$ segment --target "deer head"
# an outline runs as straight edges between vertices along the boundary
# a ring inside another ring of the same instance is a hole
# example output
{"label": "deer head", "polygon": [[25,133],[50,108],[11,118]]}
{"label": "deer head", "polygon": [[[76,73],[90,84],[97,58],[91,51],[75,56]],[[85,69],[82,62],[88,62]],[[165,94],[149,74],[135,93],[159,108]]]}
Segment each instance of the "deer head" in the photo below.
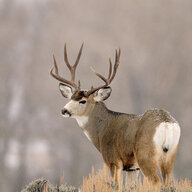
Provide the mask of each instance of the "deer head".
{"label": "deer head", "polygon": [[74,66],[70,65],[68,59],[67,55],[66,44],[64,46],[64,60],[71,74],[71,80],[68,80],[60,76],[58,70],[58,68],[55,57],[53,54],[54,65],[50,72],[51,75],[56,79],[60,81],[59,86],[62,95],[66,98],[70,99],[70,100],[64,107],[61,111],[61,114],[65,117],[75,117],[73,118],[80,116],[88,116],[88,114],[97,102],[100,102],[106,100],[110,95],[112,90],[109,86],[116,74],[117,69],[119,65],[120,53],[120,49],[117,51],[116,49],[115,62],[112,72],[112,62],[110,58],[109,59],[109,73],[107,78],[98,73],[92,68],[91,69],[95,75],[99,77],[100,79],[104,81],[104,84],[95,88],[92,86],[90,90],[81,90],[80,86],[80,82],[79,80],[77,85],[75,82],[75,72],[80,59],[83,47],[83,43],[80,49],[76,60]]}

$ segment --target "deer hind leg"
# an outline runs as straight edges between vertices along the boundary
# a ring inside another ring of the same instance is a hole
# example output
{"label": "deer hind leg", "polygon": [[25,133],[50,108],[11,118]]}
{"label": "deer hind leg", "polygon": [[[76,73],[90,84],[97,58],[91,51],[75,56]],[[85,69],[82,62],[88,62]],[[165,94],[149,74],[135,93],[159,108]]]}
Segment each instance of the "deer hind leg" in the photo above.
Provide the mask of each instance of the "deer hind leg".
{"label": "deer hind leg", "polygon": [[171,171],[172,171],[172,167],[166,163],[162,163],[160,166],[162,176],[163,180],[163,183],[166,185],[169,183]]}
{"label": "deer hind leg", "polygon": [[148,180],[154,184],[156,184],[161,183],[160,178],[159,178],[157,170],[158,166],[158,161],[155,155],[154,147],[152,146],[150,147],[145,145],[141,145],[137,144],[139,145],[135,145],[134,152],[137,162],[142,172],[148,179]]}
{"label": "deer hind leg", "polygon": [[170,180],[171,174],[173,167],[173,165],[176,153],[176,149],[170,157],[169,152],[168,150],[167,154],[163,155],[165,156],[160,162],[160,168],[163,180],[163,183],[166,185],[168,185]]}
{"label": "deer hind leg", "polygon": [[143,173],[148,179],[150,181],[154,184],[158,184],[161,183],[160,179],[157,172],[157,163],[154,159],[150,159],[150,156],[149,159],[139,159],[138,161],[139,167],[140,165],[141,170]]}

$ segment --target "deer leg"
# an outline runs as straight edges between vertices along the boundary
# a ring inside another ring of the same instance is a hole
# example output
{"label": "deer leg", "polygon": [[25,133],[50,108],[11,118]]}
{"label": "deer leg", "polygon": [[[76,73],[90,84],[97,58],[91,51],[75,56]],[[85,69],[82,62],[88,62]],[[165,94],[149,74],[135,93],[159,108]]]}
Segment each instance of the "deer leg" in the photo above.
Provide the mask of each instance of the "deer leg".
{"label": "deer leg", "polygon": [[115,178],[116,166],[113,164],[111,164],[109,168],[110,168],[110,172],[113,179],[115,180]]}
{"label": "deer leg", "polygon": [[131,188],[135,188],[139,173],[139,170],[136,170],[134,167],[130,172],[129,169],[126,173],[126,179],[125,186],[128,187],[129,186]]}
{"label": "deer leg", "polygon": [[148,180],[154,184],[162,183],[161,182],[157,172],[157,167],[158,163],[157,159],[154,154],[154,149],[151,147],[145,148],[144,150],[143,146],[136,145],[134,151],[135,156],[138,164],[142,172],[148,179]]}
{"label": "deer leg", "polygon": [[168,163],[162,163],[160,166],[162,176],[163,180],[163,183],[166,185],[169,183],[171,171],[172,171],[172,166],[167,164]]}
{"label": "deer leg", "polygon": [[158,164],[158,158],[156,157],[155,148],[153,145],[149,145],[148,141],[147,143],[142,142],[142,139],[140,142],[141,137],[140,136],[135,144],[134,149],[134,155],[139,166],[143,174],[147,177],[149,181],[153,183],[154,185],[157,184],[161,183],[161,181],[159,177],[157,172]]}
{"label": "deer leg", "polygon": [[[173,168],[173,165],[176,153],[176,149],[175,152],[170,156],[172,157],[168,157],[164,156],[166,157],[161,161],[160,162],[160,168],[163,180],[163,183],[166,185],[168,185],[170,180],[171,173]],[[167,155],[171,155],[169,154],[164,154]]]}
{"label": "deer leg", "polygon": [[122,167],[115,165],[116,164],[111,164],[110,167],[111,177],[112,175],[113,180],[117,185],[117,189],[120,191],[122,191]]}
{"label": "deer leg", "polygon": [[117,170],[117,175],[116,182],[118,185],[119,192],[120,191],[122,191],[123,182],[122,173],[122,167],[118,167]]}
{"label": "deer leg", "polygon": [[160,179],[157,172],[157,164],[156,160],[155,160],[151,157],[146,158],[148,159],[138,159],[138,164],[140,168],[144,175],[145,176],[147,177],[149,181],[153,183],[154,185],[157,184],[161,183]]}

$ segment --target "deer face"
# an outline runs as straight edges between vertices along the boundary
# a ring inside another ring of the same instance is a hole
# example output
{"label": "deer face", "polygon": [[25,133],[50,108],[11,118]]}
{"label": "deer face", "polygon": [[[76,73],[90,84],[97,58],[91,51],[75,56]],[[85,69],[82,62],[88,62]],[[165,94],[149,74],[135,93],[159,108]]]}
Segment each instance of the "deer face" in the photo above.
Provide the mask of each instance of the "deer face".
{"label": "deer face", "polygon": [[59,75],[58,68],[55,58],[53,54],[54,66],[51,70],[50,73],[53,77],[61,82],[64,82],[59,84],[59,88],[61,92],[64,97],[70,99],[70,102],[65,105],[61,112],[64,117],[70,117],[79,118],[80,116],[87,117],[89,116],[90,112],[94,107],[96,103],[96,102],[100,102],[105,100],[109,97],[111,93],[111,89],[109,85],[115,77],[117,69],[119,65],[120,53],[120,48],[118,52],[116,49],[115,59],[115,63],[113,67],[113,73],[112,70],[112,63],[110,57],[109,60],[109,71],[108,78],[106,78],[91,68],[94,73],[102,80],[104,81],[104,85],[94,88],[93,87],[89,90],[88,91],[84,91],[80,89],[80,80],[77,85],[75,82],[75,74],[76,68],[79,62],[83,47],[83,43],[80,49],[76,60],[74,65],[70,65],[68,59],[67,55],[66,44],[65,43],[64,50],[64,58],[66,65],[70,71],[71,75],[71,80],[68,80],[64,78]]}
{"label": "deer face", "polygon": [[64,107],[61,111],[61,114],[65,117],[71,117],[75,118],[83,116],[89,116],[89,115],[91,111],[94,107],[97,102],[100,102],[105,100],[110,96],[111,92],[112,91],[110,87],[102,88],[97,91],[93,93],[88,96],[85,95],[87,95],[87,91],[73,91],[72,88],[64,84],[60,83],[59,86],[61,93],[64,97],[70,99],[70,100]]}
{"label": "deer face", "polygon": [[85,98],[81,98],[83,99],[78,101],[72,100],[70,100],[64,107],[61,111],[61,114],[65,117],[69,117],[84,116],[86,115],[86,112],[88,109],[87,99]]}

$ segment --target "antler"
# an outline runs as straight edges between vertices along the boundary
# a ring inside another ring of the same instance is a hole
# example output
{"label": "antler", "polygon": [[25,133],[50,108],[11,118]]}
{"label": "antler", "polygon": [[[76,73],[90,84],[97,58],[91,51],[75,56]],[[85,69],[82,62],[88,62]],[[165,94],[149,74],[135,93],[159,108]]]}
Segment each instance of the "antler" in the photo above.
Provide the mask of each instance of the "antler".
{"label": "antler", "polygon": [[[68,60],[66,47],[66,43],[65,42],[64,49],[64,60],[71,74],[71,80],[68,80],[60,76],[58,70],[58,68],[55,57],[53,54],[54,66],[51,68],[50,73],[55,79],[56,79],[60,81],[73,87],[77,90],[80,90],[80,82],[79,80],[78,84],[79,85],[75,84],[75,74],[76,68],[79,62],[79,58],[80,59],[83,47],[83,44],[82,44],[80,49],[76,60],[74,65],[72,66],[70,65]],[[55,68],[55,74],[53,71]]]}
{"label": "antler", "polygon": [[119,48],[118,52],[116,49],[115,59],[115,63],[113,69],[113,74],[112,71],[112,65],[111,58],[109,58],[109,71],[108,78],[106,78],[97,72],[91,67],[91,69],[93,72],[94,73],[105,82],[105,84],[96,88],[93,88],[92,86],[91,90],[88,91],[86,95],[87,96],[91,95],[92,94],[98,90],[102,88],[104,88],[108,86],[112,81],[114,78],[116,74],[117,69],[120,63],[119,60],[120,60],[120,56],[121,52]]}

